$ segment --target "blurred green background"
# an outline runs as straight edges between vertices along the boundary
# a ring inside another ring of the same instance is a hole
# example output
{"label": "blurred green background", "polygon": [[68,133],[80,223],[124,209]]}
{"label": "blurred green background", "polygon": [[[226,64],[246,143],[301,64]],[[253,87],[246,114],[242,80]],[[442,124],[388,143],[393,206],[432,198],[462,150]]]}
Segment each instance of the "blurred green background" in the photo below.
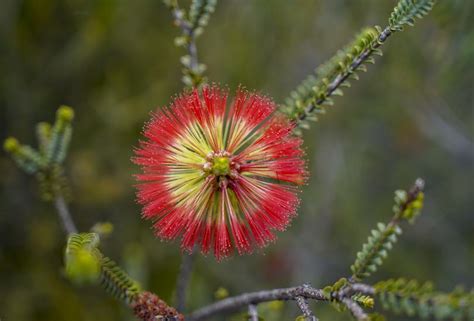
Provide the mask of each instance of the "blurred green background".
{"label": "blurred green background", "polygon": [[[414,226],[405,227],[405,233],[379,272],[368,281],[400,276],[435,281],[441,290],[450,290],[458,284],[474,287],[474,144],[474,2],[455,0],[440,2],[428,17],[393,37],[383,46],[384,54],[336,103],[304,136],[311,178],[304,191],[300,214],[274,244],[252,256],[234,257],[217,264],[213,257],[198,257],[188,300],[192,309],[213,301],[215,291],[222,286],[232,294],[273,287],[284,287],[308,282],[317,288],[348,274],[355,254],[375,224],[390,217],[394,189],[408,187],[418,175],[427,181],[425,211]],[[85,232],[97,221],[112,221],[116,230],[102,245],[103,251],[122,265],[146,287],[171,302],[180,259],[178,242],[163,243],[153,237],[149,223],[140,219],[140,208],[135,202],[132,174],[139,170],[129,161],[149,112],[168,103],[172,95],[181,91],[179,58],[184,52],[172,44],[178,32],[160,0],[2,0],[0,4],[0,139],[12,135],[29,144],[35,144],[34,125],[41,121],[53,121],[56,108],[63,103],[76,108],[75,131],[67,165],[74,198],[71,208],[78,227]],[[303,78],[353,37],[364,25],[385,25],[395,0],[297,0],[251,1],[221,0],[203,36],[198,41],[200,60],[208,65],[208,79],[235,88],[240,84],[266,93],[280,103]],[[40,201],[34,179],[21,172],[5,154],[0,154],[0,320],[5,321],[48,320],[133,320],[132,313],[97,287],[76,288],[63,277],[62,259],[65,237],[53,207]],[[293,302],[280,306],[260,306],[268,320],[290,320],[298,314]],[[346,320],[351,318],[320,303],[315,308],[320,319]]]}

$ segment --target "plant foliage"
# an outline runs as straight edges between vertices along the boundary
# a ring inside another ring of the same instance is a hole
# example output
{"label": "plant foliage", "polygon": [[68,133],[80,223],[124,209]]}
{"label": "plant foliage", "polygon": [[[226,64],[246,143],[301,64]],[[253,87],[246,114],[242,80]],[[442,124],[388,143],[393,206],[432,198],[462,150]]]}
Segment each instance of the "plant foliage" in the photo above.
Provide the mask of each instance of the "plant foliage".
{"label": "plant foliage", "polygon": [[31,147],[26,145],[20,145],[17,139],[13,137],[8,137],[4,142],[4,150],[12,156],[12,158],[20,168],[29,174],[35,174],[41,169],[45,168],[45,163],[44,159],[40,153],[39,153]]}
{"label": "plant foliage", "polygon": [[424,195],[422,191],[424,184],[423,180],[418,179],[415,184],[412,190],[407,192],[401,190],[395,191],[395,204],[393,208],[394,214],[393,218],[388,224],[378,223],[377,228],[372,230],[367,242],[363,245],[362,250],[357,253],[355,263],[351,266],[352,276],[353,280],[360,280],[368,276],[377,271],[377,268],[383,264],[384,259],[388,256],[388,252],[392,249],[402,231],[399,223],[403,220],[413,221],[419,214],[423,204]]}
{"label": "plant foliage", "polygon": [[282,106],[281,111],[298,124],[297,134],[301,132],[300,128],[309,128],[308,120],[317,121],[317,114],[325,113],[325,106],[333,106],[333,101],[330,96],[342,95],[341,87],[350,87],[348,78],[359,79],[357,72],[367,70],[365,63],[375,63],[374,54],[383,55],[379,48],[392,32],[403,30],[403,25],[413,25],[415,18],[421,18],[429,12],[435,4],[435,0],[400,0],[389,18],[389,26],[382,30],[379,26],[365,28],[357,35],[353,41],[337,53],[326,63],[317,68],[314,73],[308,76],[290,95]]}
{"label": "plant foliage", "polygon": [[[314,114],[320,114],[325,112],[325,106],[330,106],[334,104],[331,96],[343,94],[341,89],[334,86],[334,81],[338,79],[342,79],[341,86],[350,87],[349,78],[357,80],[359,71],[366,71],[366,67],[363,63],[357,64],[358,60],[361,54],[365,52],[369,52],[369,57],[365,58],[365,62],[374,63],[372,55],[377,54],[381,55],[381,51],[374,48],[380,33],[380,28],[376,27],[366,27],[350,43],[340,50],[327,62],[318,67],[313,74],[307,77],[290,95],[285,102],[281,109],[291,120],[298,120],[303,117],[309,120],[318,120]],[[299,121],[299,126],[303,128],[309,127],[306,121]]]}
{"label": "plant foliage", "polygon": [[401,0],[394,9],[389,19],[389,26],[392,31],[401,31],[405,25],[413,26],[416,18],[421,18],[428,14],[431,10],[435,4],[436,0]]}
{"label": "plant foliage", "polygon": [[377,228],[372,230],[367,242],[363,246],[362,250],[357,253],[357,257],[355,262],[351,267],[354,279],[359,280],[369,276],[373,273],[377,271],[378,266],[382,266],[384,259],[388,256],[388,252],[393,248],[393,244],[397,242],[397,235],[401,235],[402,231],[400,227],[396,225],[386,225],[382,223],[378,223]]}
{"label": "plant foliage", "polygon": [[[74,116],[74,112],[72,108],[67,106],[61,106],[57,112],[56,120],[50,131],[45,128],[42,136],[38,137],[40,144],[46,139],[49,138],[49,142],[45,148],[45,157],[49,165],[54,164],[62,164],[66,156],[72,134],[72,129],[71,122]],[[39,129],[37,133],[42,133]]]}
{"label": "plant foliage", "polygon": [[186,48],[189,53],[180,57],[180,61],[183,67],[182,71],[183,73],[182,82],[188,87],[200,87],[206,80],[204,73],[207,68],[205,64],[199,63],[197,59],[197,51],[195,41],[197,37],[203,33],[204,28],[208,23],[210,16],[214,11],[217,4],[217,0],[193,0],[188,11],[179,8],[177,0],[164,0],[165,5],[170,9],[173,14],[175,24],[181,28],[181,35],[175,38],[175,45]]}
{"label": "plant foliage", "polygon": [[215,8],[217,4],[217,0],[193,0],[190,7],[189,12],[189,20],[193,34],[197,36],[203,33],[203,28],[207,25],[211,14],[215,11]]}
{"label": "plant foliage", "polygon": [[[375,302],[380,302],[383,309],[402,314],[427,318],[460,320],[474,320],[474,291],[467,292],[460,287],[449,293],[437,292],[430,282],[420,283],[414,280],[396,279],[379,282],[373,286],[356,283],[374,273],[387,257],[402,232],[400,224],[405,221],[413,223],[423,207],[423,181],[419,179],[411,190],[396,190],[392,219],[387,223],[378,223],[357,255],[354,263],[351,267],[352,274],[351,278],[342,278],[322,290],[322,301],[329,301],[340,311],[348,310],[360,320],[383,321],[384,317],[378,314],[366,315],[362,308],[372,308]],[[383,30],[378,26],[364,28],[349,44],[339,51],[327,62],[321,65],[295,89],[280,110],[301,128],[309,127],[308,120],[317,120],[316,114],[325,113],[325,107],[333,105],[332,96],[343,95],[341,87],[350,87],[350,79],[358,80],[358,72],[366,71],[366,63],[374,63],[374,55],[383,55],[379,47],[392,32],[401,31],[405,25],[413,25],[416,18],[422,18],[433,8],[435,0],[400,0],[389,18],[389,26]],[[69,235],[64,253],[65,275],[72,281],[79,284],[99,283],[113,296],[131,306],[141,320],[181,320],[182,316],[155,295],[147,292],[141,292],[139,285],[111,259],[103,255],[99,248],[101,236],[106,236],[112,232],[113,226],[109,223],[97,223],[90,233],[73,233]],[[36,128],[38,143],[37,149],[19,143],[17,139],[11,137],[5,140],[4,148],[24,171],[37,177],[46,199],[52,199],[64,193],[66,183],[63,166],[72,134],[73,108],[62,106],[57,110],[55,124],[39,123]],[[183,68],[183,80],[186,86],[197,87],[205,81],[203,74],[206,67],[198,62],[195,40],[203,31],[216,7],[217,0],[192,0],[188,12],[179,8],[177,0],[163,0],[172,12],[176,24],[181,30],[181,35],[176,38],[176,44],[185,47],[189,53],[181,57]],[[229,295],[224,288],[215,294],[221,299]],[[306,313],[300,319],[314,318]]]}
{"label": "plant foliage", "polygon": [[107,257],[103,257],[101,261],[101,283],[105,290],[111,294],[112,296],[129,304],[134,301],[136,297],[140,292],[140,287],[133,279],[129,277],[127,273],[120,268],[114,261]]}
{"label": "plant foliage", "polygon": [[457,288],[450,293],[436,292],[431,282],[421,283],[415,280],[408,280],[401,278],[399,279],[392,279],[375,284],[376,295],[383,309],[391,311],[398,314],[404,314],[410,316],[418,316],[423,319],[433,318],[437,320],[455,320],[457,321],[474,319],[474,290],[468,292],[461,288]]}
{"label": "plant foliage", "polygon": [[56,113],[56,120],[52,127],[49,123],[43,122],[39,123],[36,127],[36,132],[38,143],[38,148],[37,150],[27,145],[20,144],[16,138],[12,137],[7,138],[4,143],[4,150],[9,153],[20,168],[29,174],[35,175],[38,181],[42,198],[49,201],[53,199],[56,194],[68,195],[68,185],[66,177],[64,176],[63,163],[66,157],[72,134],[72,121],[74,117],[74,112],[72,108],[68,106],[60,106]]}
{"label": "plant foliage", "polygon": [[98,249],[98,246],[100,242],[98,234],[94,233],[82,233],[78,234],[71,234],[68,239],[64,257],[66,274],[71,281],[81,284],[84,283],[94,283],[98,281],[100,276],[100,263],[102,256]]}
{"label": "plant foliage", "polygon": [[133,302],[140,291],[139,285],[111,259],[103,255],[98,248],[100,242],[98,233],[81,233],[70,235],[67,244],[65,252],[65,262],[66,274],[73,282],[81,284],[84,283],[100,283],[112,296],[129,304]]}

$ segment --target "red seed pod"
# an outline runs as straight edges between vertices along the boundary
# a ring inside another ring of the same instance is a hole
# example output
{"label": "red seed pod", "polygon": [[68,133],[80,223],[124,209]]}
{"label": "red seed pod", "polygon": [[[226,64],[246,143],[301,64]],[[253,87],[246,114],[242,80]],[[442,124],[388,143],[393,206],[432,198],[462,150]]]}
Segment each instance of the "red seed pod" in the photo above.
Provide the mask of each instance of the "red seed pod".
{"label": "red seed pod", "polygon": [[174,308],[170,307],[162,300],[157,296],[149,292],[140,293],[132,306],[135,316],[139,319],[143,321],[184,321],[184,316],[178,313]]}

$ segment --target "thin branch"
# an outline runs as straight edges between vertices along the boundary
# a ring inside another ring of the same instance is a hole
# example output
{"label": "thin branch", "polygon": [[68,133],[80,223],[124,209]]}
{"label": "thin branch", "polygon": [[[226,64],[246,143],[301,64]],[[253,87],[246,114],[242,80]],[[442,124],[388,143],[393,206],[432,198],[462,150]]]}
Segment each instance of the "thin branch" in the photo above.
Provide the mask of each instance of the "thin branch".
{"label": "thin branch", "polygon": [[302,297],[296,297],[296,302],[301,311],[302,311],[303,315],[304,316],[306,321],[317,321],[317,319],[314,315],[309,306],[308,300],[306,298]]}
{"label": "thin branch", "polygon": [[360,321],[363,320],[368,320],[368,316],[360,306],[353,300],[349,298],[345,297],[346,298],[341,298],[339,301],[346,306],[346,307],[356,319]]}
{"label": "thin branch", "polygon": [[360,283],[354,283],[349,286],[344,287],[339,293],[340,298],[341,297],[349,297],[356,293],[360,293],[365,295],[369,295],[371,296],[375,294],[375,290],[373,287],[366,284]]}
{"label": "thin branch", "polygon": [[56,209],[61,220],[64,228],[67,234],[71,234],[79,232],[78,231],[73,220],[66,202],[63,196],[59,194],[55,197],[54,202]]}
{"label": "thin branch", "polygon": [[193,252],[189,254],[190,253],[183,253],[182,260],[177,280],[176,291],[176,307],[178,311],[184,311],[186,304],[186,294],[189,283],[191,278],[193,265],[196,251],[194,249]]}
{"label": "thin branch", "polygon": [[[317,320],[314,315],[309,305],[308,300],[307,298],[300,296],[299,296],[295,299],[298,306],[302,312],[304,317],[306,321],[315,321]],[[302,286],[307,288],[311,286],[308,284],[305,284]]]}
{"label": "thin branch", "polygon": [[185,36],[189,37],[187,48],[189,54],[191,58],[191,62],[190,67],[193,69],[198,67],[198,60],[197,49],[195,41],[195,35],[194,30],[188,21],[185,20],[181,11],[177,5],[171,9],[176,25],[180,28],[182,32]]}
{"label": "thin branch", "polygon": [[283,301],[294,300],[298,297],[320,301],[328,301],[328,298],[326,297],[321,289],[316,289],[309,286],[299,286],[295,287],[267,290],[243,294],[222,300],[202,308],[188,315],[186,319],[188,321],[193,321],[204,320],[216,314],[223,314],[233,312],[241,309],[249,305],[278,300]]}
{"label": "thin branch", "polygon": [[[196,72],[199,68],[198,52],[197,51],[195,30],[188,20],[186,20],[183,11],[179,7],[176,1],[173,5],[168,5],[170,9],[174,19],[175,24],[180,28],[183,36],[187,38],[186,44],[186,48],[188,52],[190,59],[189,65],[185,68],[192,72]],[[192,83],[193,87],[197,87],[201,82],[194,77],[192,77]]]}
{"label": "thin branch", "polygon": [[352,296],[357,293],[368,295],[375,295],[375,289],[368,285],[360,283],[355,283],[344,287],[338,292],[332,295],[335,299],[344,305],[357,320],[367,320],[368,316],[359,304],[352,299]]}
{"label": "thin branch", "polygon": [[[364,51],[356,58],[354,60],[350,66],[349,71],[345,73],[339,74],[330,84],[327,89],[325,97],[329,97],[351,74],[351,72],[357,69],[366,59],[370,57],[374,50],[380,47],[387,39],[392,33],[392,31],[388,25],[380,34],[377,40],[374,45],[370,48]],[[304,111],[298,116],[298,120],[303,120],[319,105],[323,104],[326,100],[326,98],[320,98],[306,107]]]}
{"label": "thin branch", "polygon": [[248,316],[249,316],[248,320],[251,321],[259,321],[258,313],[257,308],[258,307],[254,304],[250,304],[248,307]]}

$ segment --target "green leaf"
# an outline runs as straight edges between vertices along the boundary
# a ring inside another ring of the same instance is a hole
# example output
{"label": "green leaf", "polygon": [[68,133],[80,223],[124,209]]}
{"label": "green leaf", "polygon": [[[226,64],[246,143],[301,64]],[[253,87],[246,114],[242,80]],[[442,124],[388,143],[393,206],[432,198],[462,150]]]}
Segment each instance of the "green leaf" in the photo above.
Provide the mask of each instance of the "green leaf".
{"label": "green leaf", "polygon": [[400,0],[396,7],[394,9],[389,19],[389,23],[391,31],[398,31],[402,30],[405,25],[413,26],[416,18],[421,18],[428,14],[432,9],[436,1],[434,0]]}
{"label": "green leaf", "polygon": [[67,106],[61,106],[57,111],[56,121],[51,131],[49,143],[46,152],[46,159],[49,165],[54,164],[61,164],[65,159],[71,138],[72,134],[72,128],[71,123],[74,117],[74,112],[72,108]]}
{"label": "green leaf", "polygon": [[45,161],[41,154],[39,153],[31,147],[26,145],[21,145],[16,138],[12,137],[8,137],[4,142],[4,150],[11,155],[12,158],[20,168],[29,174],[34,174],[46,167]]}
{"label": "green leaf", "polygon": [[36,128],[36,132],[38,141],[39,149],[40,154],[44,157],[46,154],[48,146],[51,136],[51,126],[49,123],[45,122],[41,122],[37,124]]}

